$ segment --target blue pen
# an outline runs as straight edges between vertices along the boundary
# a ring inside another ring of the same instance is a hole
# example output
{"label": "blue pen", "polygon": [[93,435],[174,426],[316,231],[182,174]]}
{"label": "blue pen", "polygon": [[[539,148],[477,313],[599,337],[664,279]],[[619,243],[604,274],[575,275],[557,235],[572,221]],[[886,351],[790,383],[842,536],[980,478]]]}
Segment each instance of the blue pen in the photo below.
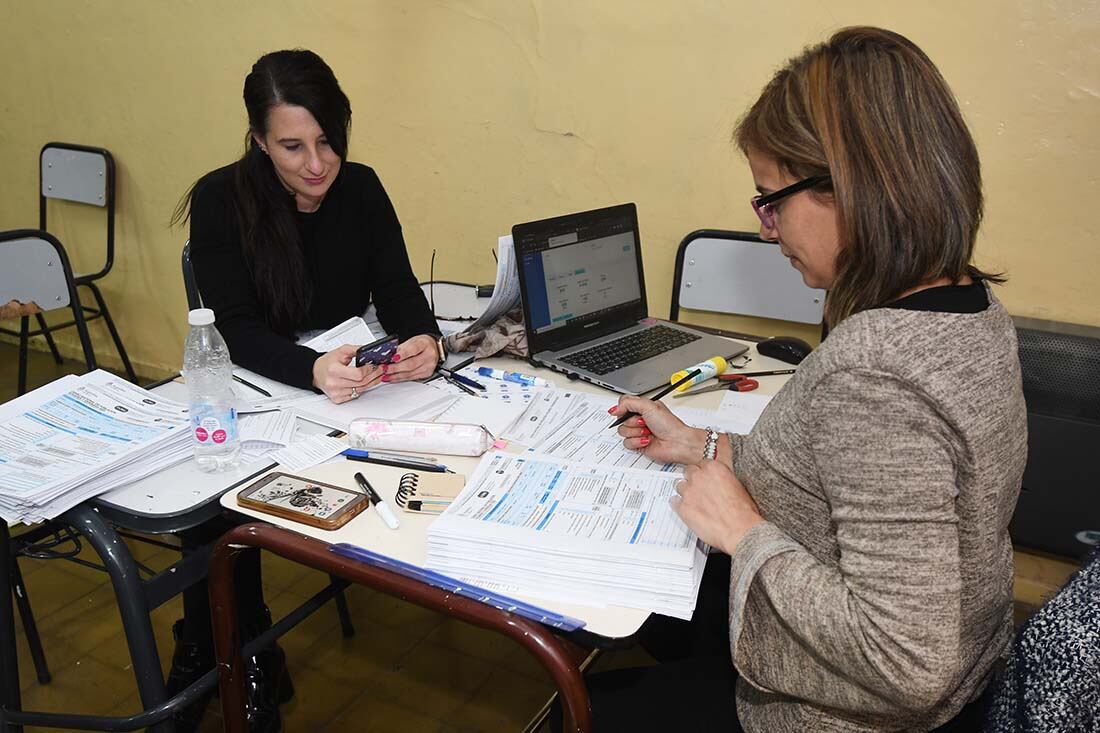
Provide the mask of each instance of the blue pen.
{"label": "blue pen", "polygon": [[515,372],[509,372],[499,369],[487,367],[479,367],[478,370],[479,375],[499,380],[512,382],[526,386],[549,386],[549,382],[544,379]]}
{"label": "blue pen", "polygon": [[448,472],[447,467],[442,464],[428,461],[412,456],[399,458],[390,454],[380,454],[376,452],[349,448],[342,452],[346,459],[364,462],[430,472]]}
{"label": "blue pen", "polygon": [[452,370],[446,370],[446,373],[453,379],[458,382],[482,391],[487,389],[484,385],[457,372]]}
{"label": "blue pen", "polygon": [[556,613],[516,599],[468,584],[440,573],[376,553],[356,545],[345,543],[335,543],[329,549],[333,552],[413,579],[521,616],[552,627],[570,631],[583,627],[585,621]]}

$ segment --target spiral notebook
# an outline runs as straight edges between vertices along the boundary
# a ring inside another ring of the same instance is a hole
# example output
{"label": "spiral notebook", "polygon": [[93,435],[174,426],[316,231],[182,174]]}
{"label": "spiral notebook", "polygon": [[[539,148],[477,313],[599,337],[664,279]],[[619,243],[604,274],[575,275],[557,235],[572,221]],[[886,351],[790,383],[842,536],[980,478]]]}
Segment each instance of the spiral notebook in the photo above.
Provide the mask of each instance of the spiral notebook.
{"label": "spiral notebook", "polygon": [[397,504],[406,512],[433,515],[442,513],[465,486],[465,476],[459,474],[443,473],[426,473],[410,472],[402,476],[395,499]]}

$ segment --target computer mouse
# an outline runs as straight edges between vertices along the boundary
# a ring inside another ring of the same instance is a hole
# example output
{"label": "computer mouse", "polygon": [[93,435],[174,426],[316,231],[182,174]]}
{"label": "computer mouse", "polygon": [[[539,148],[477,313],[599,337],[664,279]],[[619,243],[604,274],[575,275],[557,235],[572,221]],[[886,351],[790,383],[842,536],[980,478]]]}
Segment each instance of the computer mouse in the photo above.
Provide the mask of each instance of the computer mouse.
{"label": "computer mouse", "polygon": [[767,339],[757,344],[757,350],[759,354],[791,364],[798,364],[808,356],[813,349],[807,342],[796,337],[782,336]]}

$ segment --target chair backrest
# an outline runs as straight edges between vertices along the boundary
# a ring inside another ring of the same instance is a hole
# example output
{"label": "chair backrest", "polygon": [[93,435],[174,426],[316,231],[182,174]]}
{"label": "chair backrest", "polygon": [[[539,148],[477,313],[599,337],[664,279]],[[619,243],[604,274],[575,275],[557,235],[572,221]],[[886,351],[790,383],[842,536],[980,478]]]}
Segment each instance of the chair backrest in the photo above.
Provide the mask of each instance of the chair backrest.
{"label": "chair backrest", "polygon": [[680,307],[709,311],[814,324],[822,322],[826,291],[807,287],[781,251],[778,244],[764,241],[754,233],[706,229],[690,233],[682,241],[677,252],[669,320],[678,320]]}
{"label": "chair backrest", "polygon": [[[35,304],[38,310],[45,311],[66,307],[75,302],[70,265],[63,246],[56,238],[44,231],[26,229],[0,232],[0,306],[14,302],[28,306]],[[24,314],[35,311],[29,307]]]}
{"label": "chair backrest", "polygon": [[40,207],[39,228],[47,232],[47,201],[51,199],[68,201],[105,208],[107,217],[106,248],[105,264],[99,272],[81,277],[90,280],[101,278],[109,272],[113,264],[115,219],[115,165],[111,153],[105,149],[67,143],[49,142],[40,150]]}
{"label": "chair backrest", "polygon": [[182,272],[188,306],[189,310],[194,310],[204,307],[196,282],[190,256],[190,241],[186,240],[182,252]]}

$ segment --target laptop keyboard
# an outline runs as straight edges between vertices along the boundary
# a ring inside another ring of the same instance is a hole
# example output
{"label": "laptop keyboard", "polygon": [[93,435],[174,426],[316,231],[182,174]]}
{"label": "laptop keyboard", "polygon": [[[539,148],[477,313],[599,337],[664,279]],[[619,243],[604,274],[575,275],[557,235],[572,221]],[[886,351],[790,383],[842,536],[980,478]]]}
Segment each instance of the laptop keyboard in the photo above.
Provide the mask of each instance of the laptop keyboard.
{"label": "laptop keyboard", "polygon": [[624,367],[629,366],[699,339],[698,335],[662,325],[658,325],[560,358],[562,362],[580,368],[598,375],[604,375]]}

